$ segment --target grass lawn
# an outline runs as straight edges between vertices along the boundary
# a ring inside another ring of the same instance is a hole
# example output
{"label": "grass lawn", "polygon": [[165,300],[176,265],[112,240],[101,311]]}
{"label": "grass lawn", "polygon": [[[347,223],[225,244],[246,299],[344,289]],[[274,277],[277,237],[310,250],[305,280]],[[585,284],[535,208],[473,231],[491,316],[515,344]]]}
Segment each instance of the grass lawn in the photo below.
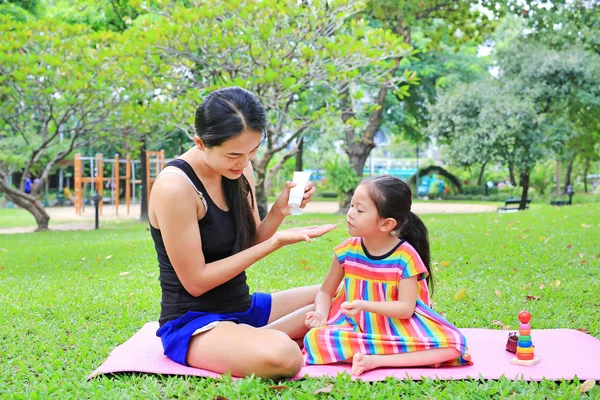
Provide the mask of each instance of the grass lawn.
{"label": "grass lawn", "polygon": [[[107,223],[98,231],[32,233],[0,236],[0,398],[216,398],[312,398],[315,390],[332,385],[331,393],[318,396],[334,398],[540,398],[576,398],[580,382],[515,382],[504,379],[497,380],[399,382],[393,379],[374,383],[351,382],[347,375],[334,380],[318,379],[278,383],[258,379],[222,380],[130,374],[96,378],[88,382],[86,378],[116,346],[128,339],[146,322],[156,320],[159,313],[160,294],[156,259],[147,225],[131,222]],[[539,206],[520,214],[425,215],[424,220],[430,230],[436,287],[433,299],[436,309],[459,327],[496,328],[491,321],[497,320],[516,328],[518,311],[527,308],[533,315],[533,328],[582,328],[600,339],[600,204],[556,208]],[[338,230],[312,243],[290,246],[271,255],[248,270],[249,280],[253,290],[268,291],[321,282],[329,265],[333,247],[347,236],[342,217],[308,214],[289,221],[309,224],[336,221],[343,224]],[[600,388],[596,386],[582,397],[600,398]],[[467,295],[457,300],[453,297],[462,288]],[[289,389],[278,391],[270,386],[283,384]],[[541,297],[536,302],[525,299],[528,295]]]}
{"label": "grass lawn", "polygon": [[36,226],[35,219],[32,214],[25,210],[20,208],[4,208],[0,210],[0,228],[24,227],[27,226]]}
{"label": "grass lawn", "polygon": [[[35,219],[32,214],[25,210],[20,208],[2,208],[0,211],[0,229],[6,228],[21,227],[37,226]],[[71,221],[66,220],[58,220],[51,218],[49,222],[49,226],[56,224],[63,224]]]}

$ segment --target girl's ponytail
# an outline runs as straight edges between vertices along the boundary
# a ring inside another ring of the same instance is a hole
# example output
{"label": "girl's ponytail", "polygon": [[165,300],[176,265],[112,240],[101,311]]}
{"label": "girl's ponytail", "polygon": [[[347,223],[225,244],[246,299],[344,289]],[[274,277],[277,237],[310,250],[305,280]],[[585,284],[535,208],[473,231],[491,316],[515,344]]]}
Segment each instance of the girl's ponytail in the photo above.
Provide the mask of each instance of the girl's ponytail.
{"label": "girl's ponytail", "polygon": [[430,267],[430,248],[427,228],[419,217],[410,210],[407,215],[405,223],[401,227],[399,234],[399,236],[409,242],[415,249],[421,258],[429,273],[427,279],[427,283],[431,294],[433,294],[434,282],[431,268]]}
{"label": "girl's ponytail", "polygon": [[372,177],[361,183],[367,185],[370,196],[376,206],[379,216],[383,218],[393,218],[396,222],[399,228],[397,233],[399,237],[409,242],[415,249],[419,255],[428,271],[427,283],[429,287],[430,293],[433,293],[433,286],[434,282],[430,265],[430,249],[427,229],[421,219],[411,211],[412,201],[412,193],[409,186],[405,182],[398,178],[390,175],[381,175],[383,176]]}

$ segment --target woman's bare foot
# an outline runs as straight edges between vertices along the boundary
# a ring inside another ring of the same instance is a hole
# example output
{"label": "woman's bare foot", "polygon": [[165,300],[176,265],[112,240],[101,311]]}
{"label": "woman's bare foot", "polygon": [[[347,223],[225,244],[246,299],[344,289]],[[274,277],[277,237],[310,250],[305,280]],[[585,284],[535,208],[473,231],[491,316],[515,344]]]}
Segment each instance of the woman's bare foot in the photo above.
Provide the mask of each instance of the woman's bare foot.
{"label": "woman's bare foot", "polygon": [[365,372],[366,372],[374,368],[373,367],[370,362],[371,356],[360,353],[356,353],[353,357],[352,364],[352,375],[358,376]]}

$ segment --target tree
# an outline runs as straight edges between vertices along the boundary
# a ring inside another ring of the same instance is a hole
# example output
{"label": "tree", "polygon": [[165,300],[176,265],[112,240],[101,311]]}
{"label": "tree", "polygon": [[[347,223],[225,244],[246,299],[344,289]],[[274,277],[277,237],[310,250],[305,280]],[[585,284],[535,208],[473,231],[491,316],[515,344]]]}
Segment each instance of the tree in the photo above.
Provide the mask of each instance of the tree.
{"label": "tree", "polygon": [[[55,20],[40,20],[22,23],[0,16],[0,29],[4,34],[0,50],[0,189],[10,201],[34,214],[39,230],[47,230],[49,217],[35,196],[44,185],[53,167],[76,149],[93,140],[92,134],[98,136],[107,135],[106,123],[119,104],[120,98],[118,79],[114,72],[115,64],[115,55],[109,44],[113,36],[107,33],[95,34],[83,26],[67,25]],[[23,192],[25,181],[34,170],[40,180],[30,195]],[[15,171],[23,172],[18,188],[9,187],[8,178]]]}
{"label": "tree", "polygon": [[508,138],[514,129],[510,119],[506,119],[505,112],[513,99],[505,97],[505,91],[491,80],[486,80],[473,84],[459,84],[438,99],[437,103],[429,109],[430,119],[427,131],[442,144],[448,144],[451,158],[458,166],[467,167],[477,164],[482,165],[477,184],[480,186],[484,169],[487,164],[499,161],[514,163],[513,159],[507,158],[511,153],[511,142]]}
{"label": "tree", "polygon": [[499,50],[498,63],[501,71],[499,77],[456,88],[447,92],[431,110],[432,122],[429,128],[432,134],[452,147],[456,146],[459,151],[465,148],[465,143],[480,147],[482,141],[489,155],[502,159],[506,164],[513,163],[520,174],[520,184],[523,188],[520,209],[525,209],[531,171],[538,162],[548,155],[557,154],[572,136],[572,123],[569,117],[569,102],[576,98],[580,99],[597,98],[598,83],[595,79],[600,64],[596,56],[576,48],[559,52],[545,48],[538,43],[525,41],[514,41],[511,47]]}
{"label": "tree", "polygon": [[[179,127],[193,133],[189,120],[202,95],[218,87],[235,85],[247,88],[257,94],[266,108],[270,122],[266,134],[266,148],[253,162],[257,182],[256,195],[261,215],[267,215],[267,198],[272,180],[284,163],[295,154],[308,128],[327,127],[331,119],[339,118],[339,111],[335,106],[339,97],[338,89],[341,82],[378,82],[390,80],[387,76],[394,67],[388,60],[407,54],[408,48],[398,37],[388,30],[368,27],[364,20],[349,18],[361,10],[360,2],[345,0],[333,2],[318,0],[311,2],[269,0],[260,2],[221,1],[191,2],[196,7],[188,8],[174,6],[147,29],[155,36],[159,55],[169,63],[178,76],[172,83],[182,90],[177,99],[180,107]],[[324,95],[318,105],[310,101],[309,90],[323,90]],[[269,161],[280,152],[284,154],[273,168],[268,169]]]}
{"label": "tree", "polygon": [[22,22],[31,19],[32,16],[36,16],[40,14],[40,5],[38,0],[0,0],[0,14],[4,14],[12,17],[12,18]]}
{"label": "tree", "polygon": [[[530,37],[554,49],[561,50],[578,47],[600,56],[600,0],[559,0],[543,4],[533,1],[527,1],[517,5],[513,10],[523,16],[531,31]],[[584,185],[587,191],[586,177],[590,161],[600,158],[597,147],[592,144],[600,123],[597,112],[592,112],[589,99],[579,99],[572,97],[569,106],[571,110],[570,119],[573,123],[571,128],[574,132],[565,149],[558,155],[558,159],[567,163],[567,168],[563,190],[564,194],[571,183],[571,175],[576,158],[580,158],[586,166],[584,170]]]}
{"label": "tree", "polygon": [[[495,8],[502,2],[488,1],[473,3],[468,1],[460,2],[452,0],[399,0],[371,0],[366,14],[373,25],[386,27],[392,30],[408,44],[415,47],[420,38],[424,39],[419,51],[425,53],[437,49],[441,43],[458,48],[464,44],[481,42],[495,22],[482,14],[481,9],[487,6],[490,14],[498,14],[503,7]],[[345,127],[346,151],[358,176],[362,177],[365,162],[375,145],[374,138],[388,113],[397,110],[390,110],[390,105],[403,101],[420,82],[418,75],[411,72],[413,62],[418,60],[418,54],[415,50],[410,56],[406,55],[396,58],[391,75],[394,79],[383,82],[377,86],[361,87],[356,91],[361,94],[358,98],[350,91],[346,91],[342,99],[343,112],[342,117]],[[417,143],[422,139],[415,128],[418,116],[408,117],[407,107],[400,110],[406,117],[408,132],[414,134],[414,138]],[[362,92],[368,93],[369,100],[373,105],[372,109],[360,112]],[[346,207],[348,206],[352,192],[346,194]],[[394,96],[387,96],[390,91]]]}
{"label": "tree", "polygon": [[546,46],[560,50],[575,46],[580,46],[587,50],[600,55],[600,7],[600,0],[554,0],[550,2],[541,2],[534,0],[516,2],[511,9],[524,18],[531,30],[530,36],[537,41],[545,43]]}

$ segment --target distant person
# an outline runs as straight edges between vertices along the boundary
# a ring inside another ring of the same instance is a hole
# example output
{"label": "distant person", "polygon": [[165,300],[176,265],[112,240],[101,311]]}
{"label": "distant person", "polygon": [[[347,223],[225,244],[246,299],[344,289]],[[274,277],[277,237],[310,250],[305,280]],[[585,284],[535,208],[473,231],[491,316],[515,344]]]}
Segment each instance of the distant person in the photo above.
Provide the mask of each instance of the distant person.
{"label": "distant person", "polygon": [[573,189],[573,187],[570,183],[567,187],[566,192],[569,196],[571,196],[575,193]]}
{"label": "distant person", "polygon": [[30,178],[28,178],[30,177],[26,178],[24,188],[24,193],[29,194],[31,194],[32,186],[32,182]]}

